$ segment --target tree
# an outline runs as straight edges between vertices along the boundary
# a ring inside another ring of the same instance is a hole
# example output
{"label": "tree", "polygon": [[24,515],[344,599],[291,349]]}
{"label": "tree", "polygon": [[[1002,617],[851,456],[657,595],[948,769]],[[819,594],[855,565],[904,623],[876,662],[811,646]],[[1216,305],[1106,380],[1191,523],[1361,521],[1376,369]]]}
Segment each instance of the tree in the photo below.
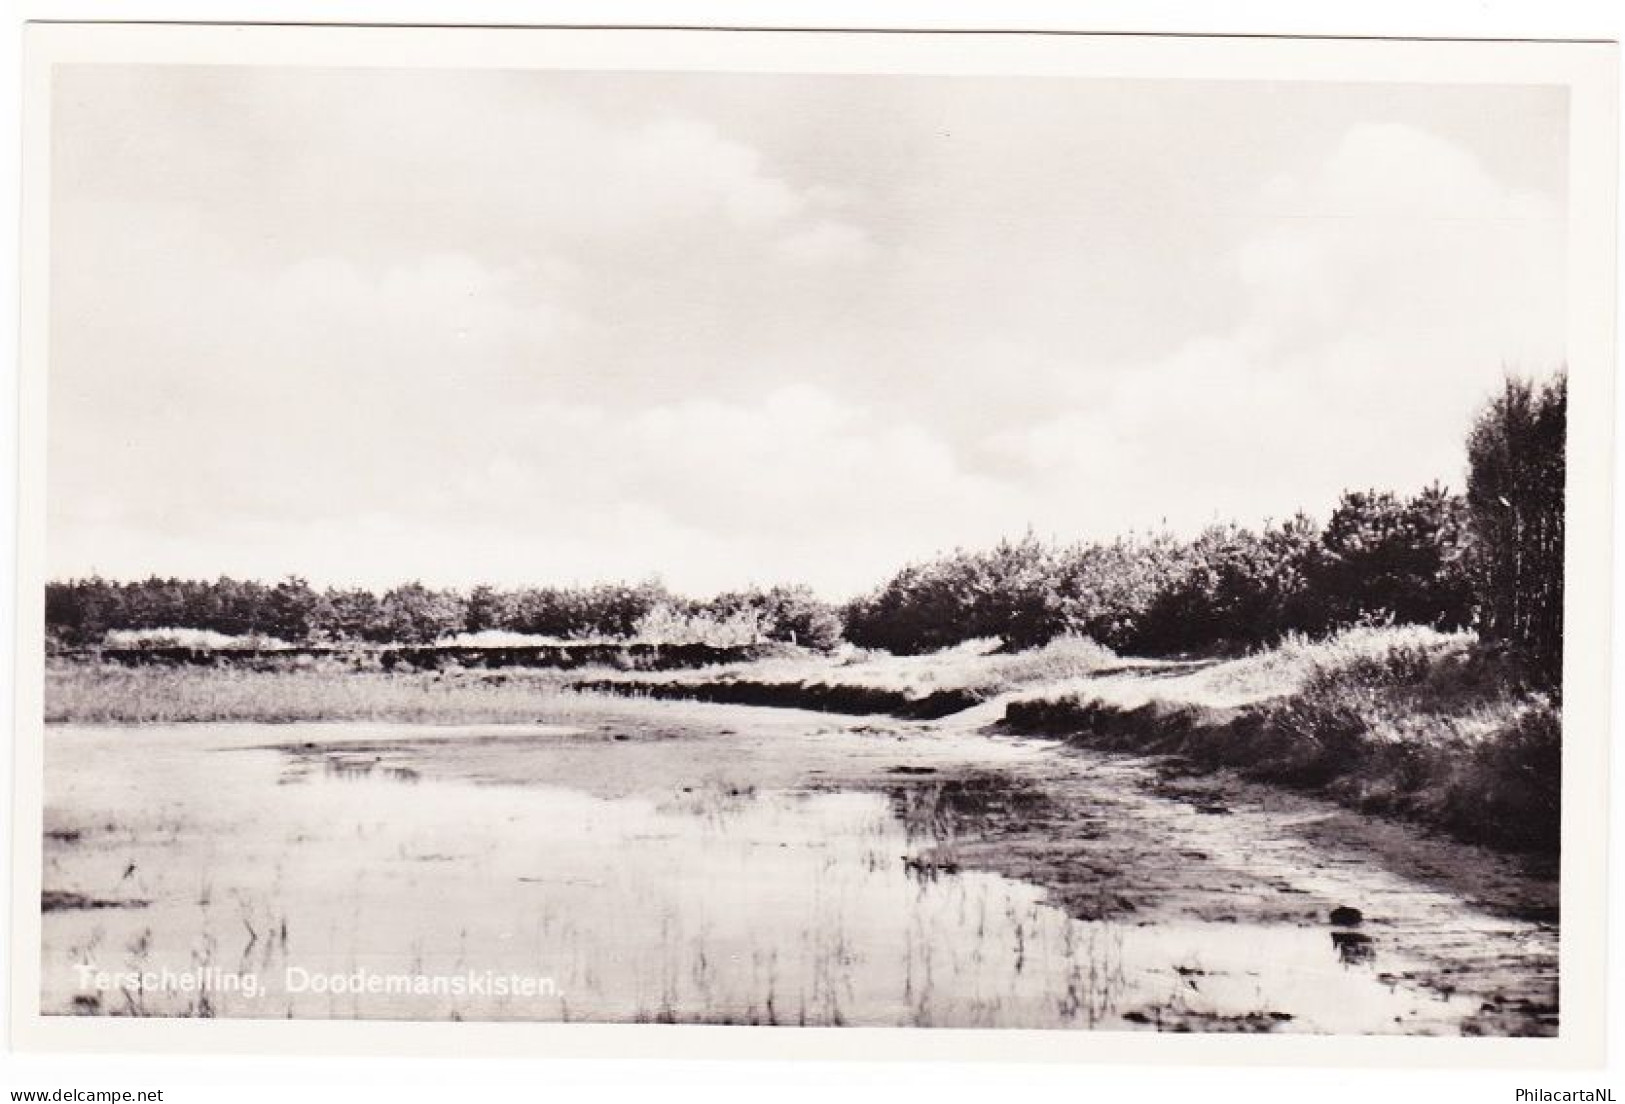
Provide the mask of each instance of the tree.
{"label": "tree", "polygon": [[359,641],[380,641],[386,639],[377,598],[371,591],[363,589],[330,589],[325,592],[316,631],[320,635],[336,640]]}
{"label": "tree", "polygon": [[430,590],[417,581],[390,590],[383,598],[379,611],[382,625],[390,642],[405,644],[427,644],[460,631],[463,625],[463,610],[461,601],[454,592]]}
{"label": "tree", "polygon": [[[1108,543],[1087,543],[1065,550],[1058,556],[1056,590],[1061,607],[1062,631],[1085,635],[1113,649],[1146,650],[1164,647],[1150,615],[1160,598],[1184,577],[1189,567],[1190,549],[1170,533],[1158,533],[1119,538]],[[1182,651],[1183,643],[1172,645]]]}
{"label": "tree", "polygon": [[486,585],[479,585],[471,590],[466,601],[465,628],[468,633],[475,633],[508,628],[514,615],[516,601],[515,596]]}
{"label": "tree", "polygon": [[273,637],[291,643],[304,643],[312,637],[323,620],[322,612],[323,596],[314,591],[303,578],[291,576],[270,589],[265,627]]}
{"label": "tree", "polygon": [[733,619],[754,617],[763,637],[818,650],[831,650],[840,642],[842,631],[840,618],[835,608],[817,598],[811,588],[804,585],[779,585],[764,591],[755,587],[739,591],[724,592],[699,605],[698,610],[720,623]]}
{"label": "tree", "polygon": [[1508,644],[1525,658],[1533,675],[1550,688],[1560,688],[1562,660],[1566,479],[1566,371],[1541,384],[1511,377],[1480,413],[1468,437],[1469,478],[1466,498],[1471,537],[1468,572],[1478,601],[1479,630],[1485,638]]}
{"label": "tree", "polygon": [[1471,619],[1471,602],[1462,567],[1464,533],[1462,501],[1436,485],[1408,498],[1374,490],[1345,492],[1323,531],[1321,554],[1312,566],[1311,583],[1324,605],[1328,626],[1378,617],[1445,628],[1464,627]]}
{"label": "tree", "polygon": [[761,598],[769,638],[828,652],[841,642],[842,628],[839,616],[833,607],[817,598],[811,588],[804,585],[772,587]]}
{"label": "tree", "polygon": [[108,629],[117,627],[114,587],[98,577],[88,579],[46,584],[45,615],[48,636],[70,647],[94,646],[100,643]]}
{"label": "tree", "polygon": [[1262,534],[1235,524],[1209,526],[1182,552],[1175,570],[1164,579],[1153,602],[1142,614],[1135,636],[1136,647],[1156,652],[1247,648],[1272,642],[1305,620],[1306,571],[1318,548],[1318,531],[1309,519],[1300,515],[1285,523],[1268,526]]}

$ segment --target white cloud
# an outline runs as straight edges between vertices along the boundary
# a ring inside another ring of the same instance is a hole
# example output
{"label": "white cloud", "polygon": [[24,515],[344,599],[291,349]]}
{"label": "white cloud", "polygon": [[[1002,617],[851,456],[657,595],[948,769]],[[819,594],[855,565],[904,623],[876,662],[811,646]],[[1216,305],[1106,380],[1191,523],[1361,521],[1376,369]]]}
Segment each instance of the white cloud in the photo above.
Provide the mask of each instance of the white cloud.
{"label": "white cloud", "polygon": [[832,221],[822,221],[786,236],[780,243],[781,252],[794,263],[813,266],[831,263],[851,263],[860,262],[870,255],[872,247],[867,235],[856,227]]}
{"label": "white cloud", "polygon": [[1230,330],[1190,339],[1162,358],[1118,367],[1075,408],[1022,430],[999,433],[986,443],[994,454],[1022,462],[1035,479],[1061,486],[1112,471],[1114,482],[1095,496],[1095,506],[1138,525],[1169,521],[1184,529],[1221,516],[1283,515],[1299,508],[1323,512],[1343,488],[1377,485],[1411,490],[1437,478],[1460,484],[1463,435],[1473,411],[1508,366],[1545,373],[1563,360],[1563,254],[1558,213],[1549,202],[1499,186],[1466,152],[1411,127],[1375,126],[1353,129],[1319,167],[1268,185],[1270,220],[1231,253],[1234,276],[1246,293]]}
{"label": "white cloud", "polygon": [[1273,217],[1297,219],[1361,219],[1376,218],[1478,222],[1553,218],[1554,211],[1548,199],[1507,185],[1491,176],[1469,152],[1416,126],[1389,122],[1359,124],[1348,129],[1322,164],[1307,174],[1284,174],[1267,183],[1263,196]]}
{"label": "white cloud", "polygon": [[1345,483],[1412,485],[1458,471],[1464,418],[1507,363],[1543,369],[1563,354],[1562,207],[1551,145],[1525,149],[1550,129],[1551,104],[1527,90],[1502,90],[1496,128],[1438,106],[1436,89],[1392,93],[1410,124],[1372,123],[1366,91],[1303,86],[1290,103],[1251,86],[964,84],[679,76],[197,71],[175,69],[70,75],[57,141],[49,475],[53,572],[305,573],[321,580],[538,581],[662,574],[693,590],[790,578],[849,593],[914,557],[1034,528],[1065,540],[1150,524],[1323,508]]}
{"label": "white cloud", "polygon": [[722,137],[714,127],[694,120],[666,119],[638,128],[627,136],[610,138],[608,164],[594,166],[578,144],[573,156],[586,161],[584,176],[601,174],[604,181],[623,182],[638,189],[643,202],[613,206],[612,211],[651,210],[664,217],[702,214],[714,203],[732,223],[745,229],[778,225],[804,212],[809,201],[784,181],[765,173],[757,151]]}

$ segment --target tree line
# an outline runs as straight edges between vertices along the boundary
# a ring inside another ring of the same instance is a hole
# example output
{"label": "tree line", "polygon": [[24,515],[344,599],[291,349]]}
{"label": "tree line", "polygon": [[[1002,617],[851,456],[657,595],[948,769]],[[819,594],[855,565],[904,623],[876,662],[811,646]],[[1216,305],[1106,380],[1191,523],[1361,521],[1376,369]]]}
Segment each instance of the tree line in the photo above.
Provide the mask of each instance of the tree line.
{"label": "tree line", "polygon": [[1543,383],[1510,378],[1482,410],[1467,437],[1468,481],[1463,495],[1435,486],[1407,496],[1379,490],[1346,491],[1323,524],[1303,514],[1257,528],[1216,524],[1190,540],[1159,533],[1056,548],[1029,536],[983,551],[960,551],[905,567],[865,596],[836,608],[799,585],[749,589],[698,600],[676,595],[657,582],[570,587],[435,589],[413,582],[381,592],[341,587],[318,591],[298,577],[271,584],[222,578],[211,582],[157,578],[123,583],[94,578],[47,584],[46,617],[49,639],[70,648],[99,644],[109,630],[197,628],[238,636],[259,634],[290,642],[424,643],[461,633],[497,630],[557,638],[747,643],[771,639],[827,650],[844,638],[859,646],[915,655],[976,638],[996,638],[1009,648],[1035,647],[1064,634],[1084,634],[1124,653],[1159,654],[1238,651],[1272,643],[1290,633],[1318,634],[1361,621],[1390,620],[1449,628],[1469,627],[1522,655],[1537,678],[1556,686],[1561,668],[1567,377]]}
{"label": "tree line", "polygon": [[566,640],[649,640],[656,642],[750,643],[780,641],[821,649],[833,647],[841,636],[837,609],[817,599],[808,587],[784,586],[728,592],[700,602],[673,593],[658,582],[567,587],[436,589],[415,581],[380,592],[359,588],[316,589],[296,576],[274,584],[225,577],[212,581],[156,578],[121,583],[93,577],[46,585],[47,635],[58,645],[71,648],[99,645],[111,630],[201,629],[234,636],[262,636],[293,644],[354,643],[423,644],[461,634],[496,630]]}
{"label": "tree line", "polygon": [[928,652],[974,637],[994,636],[1017,648],[1037,645],[1064,634],[1087,635],[1119,651],[1146,654],[1240,651],[1278,640],[1293,631],[1317,635],[1339,626],[1377,618],[1455,628],[1471,624],[1474,609],[1465,562],[1467,542],[1463,499],[1436,486],[1409,497],[1378,491],[1346,492],[1323,526],[1304,514],[1256,529],[1234,524],[1213,525],[1187,541],[1163,533],[1054,548],[1030,536],[983,551],[964,551],[908,567],[846,610],[845,633],[855,644],[906,653]]}
{"label": "tree line", "polygon": [[1214,525],[1189,541],[1162,533],[1054,548],[1029,537],[984,551],[961,551],[907,567],[844,610],[844,633],[855,645],[921,654],[976,637],[997,637],[1013,647],[1027,647],[1070,633],[1085,635],[1124,653],[1159,654],[1241,651],[1276,642],[1291,632],[1318,635],[1352,624],[1382,620],[1478,630],[1482,638],[1519,652],[1535,679],[1556,687],[1561,675],[1567,376],[1559,375],[1544,384],[1510,378],[1480,412],[1467,439],[1469,471],[1465,495],[1434,485],[1408,497],[1377,490],[1345,492],[1323,525],[1302,514],[1255,529],[1233,524]]}

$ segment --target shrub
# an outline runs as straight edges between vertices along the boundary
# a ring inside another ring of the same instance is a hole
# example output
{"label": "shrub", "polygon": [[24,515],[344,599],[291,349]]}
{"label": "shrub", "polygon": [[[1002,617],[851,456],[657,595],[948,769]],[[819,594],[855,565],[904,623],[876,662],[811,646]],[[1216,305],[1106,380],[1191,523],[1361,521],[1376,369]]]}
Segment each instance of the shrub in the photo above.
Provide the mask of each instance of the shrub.
{"label": "shrub", "polygon": [[1296,635],[1270,653],[1223,665],[1272,679],[1280,691],[1232,705],[1205,673],[1186,676],[1183,692],[1160,691],[1148,701],[1114,695],[1111,679],[1046,698],[1025,698],[1007,705],[1005,722],[1023,730],[1061,733],[1092,746],[1179,757],[1196,770],[1234,770],[1249,778],[1311,790],[1354,807],[1409,817],[1478,843],[1545,856],[1556,855],[1560,836],[1562,744],[1560,711],[1549,695],[1524,689],[1504,654],[1482,647],[1470,632],[1444,632],[1420,626],[1361,626],[1315,642]]}
{"label": "shrub", "polygon": [[760,612],[752,607],[739,608],[726,613],[701,609],[691,611],[676,603],[665,603],[650,610],[634,626],[632,637],[640,642],[656,644],[704,644],[719,647],[750,645],[761,642],[766,636]]}
{"label": "shrub", "polygon": [[1560,845],[1561,825],[1562,728],[1560,711],[1548,702],[1538,701],[1516,712],[1510,721],[1473,745],[1455,779],[1445,792],[1444,814],[1447,821],[1458,833],[1520,850],[1556,853]]}
{"label": "shrub", "polygon": [[1308,691],[1332,689],[1342,685],[1391,688],[1418,684],[1433,674],[1448,657],[1465,655],[1475,642],[1471,632],[1444,632],[1424,626],[1368,624],[1348,628],[1318,641],[1298,634],[1285,640],[1277,652],[1284,664],[1297,668],[1299,687]]}
{"label": "shrub", "polygon": [[818,599],[809,587],[802,586],[777,586],[765,591],[758,589],[722,593],[700,606],[715,618],[728,618],[748,614],[755,618],[761,638],[824,651],[832,650],[840,644],[842,636],[841,620],[836,608]]}

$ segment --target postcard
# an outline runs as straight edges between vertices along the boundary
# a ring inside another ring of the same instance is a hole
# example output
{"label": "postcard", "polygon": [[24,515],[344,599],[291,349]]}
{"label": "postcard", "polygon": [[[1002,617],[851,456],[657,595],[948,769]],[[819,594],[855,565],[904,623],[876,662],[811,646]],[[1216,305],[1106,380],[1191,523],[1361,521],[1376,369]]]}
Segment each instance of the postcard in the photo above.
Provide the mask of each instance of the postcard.
{"label": "postcard", "polygon": [[1605,44],[982,34],[55,24],[28,29],[13,1019],[18,1045],[43,1049],[895,1057],[1539,1066],[1600,1061],[1609,669],[1615,51]]}

